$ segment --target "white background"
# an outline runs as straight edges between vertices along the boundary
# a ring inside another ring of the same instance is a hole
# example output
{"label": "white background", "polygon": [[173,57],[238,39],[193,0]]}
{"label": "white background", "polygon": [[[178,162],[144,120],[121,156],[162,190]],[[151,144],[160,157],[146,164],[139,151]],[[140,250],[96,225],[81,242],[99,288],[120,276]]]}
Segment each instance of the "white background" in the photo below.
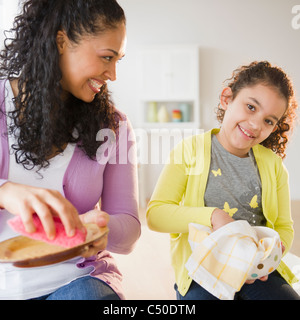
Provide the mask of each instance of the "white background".
{"label": "white background", "polygon": [[[138,80],[135,76],[134,67],[134,56],[136,47],[141,45],[170,44],[197,44],[200,48],[200,97],[202,121],[202,128],[206,130],[216,125],[214,110],[217,104],[223,81],[230,77],[232,71],[241,64],[247,64],[254,60],[267,60],[282,67],[293,79],[299,102],[300,90],[300,29],[292,29],[292,8],[296,5],[300,5],[300,0],[201,0],[118,0],[125,11],[127,19],[128,42],[126,56],[119,65],[118,81],[111,86],[113,96],[118,108],[127,113],[134,126],[139,122],[137,109],[140,108],[136,98],[136,89]],[[285,163],[290,173],[291,196],[293,200],[300,200],[299,182],[300,178],[299,162],[300,158],[300,130],[296,129],[288,150],[288,155]],[[13,17],[17,11],[18,0],[0,0],[0,43],[3,43],[3,29],[11,28]]]}

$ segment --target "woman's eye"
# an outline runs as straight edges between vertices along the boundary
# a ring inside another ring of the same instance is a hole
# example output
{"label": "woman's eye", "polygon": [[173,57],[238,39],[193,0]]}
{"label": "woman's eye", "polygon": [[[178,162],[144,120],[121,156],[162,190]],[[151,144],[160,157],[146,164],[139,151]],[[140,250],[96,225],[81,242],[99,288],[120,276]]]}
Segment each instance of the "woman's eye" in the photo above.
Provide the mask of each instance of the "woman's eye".
{"label": "woman's eye", "polygon": [[110,61],[114,58],[110,56],[106,56],[104,57],[102,58],[108,61]]}

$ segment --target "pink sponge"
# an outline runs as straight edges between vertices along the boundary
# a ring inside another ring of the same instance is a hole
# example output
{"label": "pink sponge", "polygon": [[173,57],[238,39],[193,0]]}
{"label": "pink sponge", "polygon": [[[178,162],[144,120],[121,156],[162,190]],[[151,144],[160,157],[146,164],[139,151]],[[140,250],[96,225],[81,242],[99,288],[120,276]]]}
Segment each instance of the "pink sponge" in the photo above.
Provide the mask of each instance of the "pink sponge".
{"label": "pink sponge", "polygon": [[25,228],[20,216],[16,216],[16,217],[8,221],[9,226],[15,231],[23,235],[36,240],[40,240],[52,244],[57,245],[68,248],[76,246],[84,242],[86,238],[87,233],[77,229],[75,234],[72,238],[67,236],[63,225],[59,217],[53,217],[54,222],[56,229],[56,236],[53,240],[49,240],[45,232],[39,217],[35,214],[33,216],[33,220],[36,230],[34,233],[30,233],[26,232]]}

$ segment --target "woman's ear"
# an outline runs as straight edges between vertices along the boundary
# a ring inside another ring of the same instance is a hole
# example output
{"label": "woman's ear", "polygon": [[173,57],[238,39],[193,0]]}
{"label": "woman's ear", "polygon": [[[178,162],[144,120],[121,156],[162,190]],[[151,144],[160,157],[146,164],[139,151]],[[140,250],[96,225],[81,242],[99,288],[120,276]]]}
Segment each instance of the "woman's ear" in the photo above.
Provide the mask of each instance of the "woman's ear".
{"label": "woman's ear", "polygon": [[221,109],[226,110],[227,110],[228,105],[232,100],[232,91],[230,87],[227,87],[222,90],[222,91],[220,99],[220,103]]}
{"label": "woman's ear", "polygon": [[60,31],[57,32],[56,41],[58,50],[60,55],[64,53],[64,49],[65,49],[67,43],[67,39],[68,39],[66,34],[65,33],[65,32],[60,30]]}

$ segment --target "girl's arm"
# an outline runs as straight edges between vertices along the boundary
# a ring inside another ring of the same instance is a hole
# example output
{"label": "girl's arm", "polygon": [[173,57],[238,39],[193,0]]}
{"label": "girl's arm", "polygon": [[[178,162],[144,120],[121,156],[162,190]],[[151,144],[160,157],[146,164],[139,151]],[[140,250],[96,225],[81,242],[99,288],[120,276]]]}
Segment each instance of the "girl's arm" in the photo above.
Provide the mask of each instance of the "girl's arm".
{"label": "girl's arm", "polygon": [[148,206],[147,215],[147,221],[149,228],[155,231],[169,233],[188,233],[188,227],[189,223],[196,223],[212,227],[211,220],[212,213],[217,208],[208,207],[188,206],[186,200],[184,206],[182,203],[185,198],[193,199],[192,203],[197,203],[198,191],[199,188],[190,189],[193,194],[186,194],[186,190],[189,179],[196,179],[198,182],[198,177],[189,176],[187,173],[189,169],[193,153],[192,144],[183,142],[176,146],[170,155],[170,163],[165,165],[156,185],[155,189]]}
{"label": "girl's arm", "polygon": [[294,235],[293,223],[291,215],[290,200],[290,195],[288,177],[288,172],[280,160],[280,164],[277,175],[277,196],[278,216],[274,224],[274,228],[279,234],[282,242],[285,248],[285,253],[287,253],[291,247],[293,241]]}

